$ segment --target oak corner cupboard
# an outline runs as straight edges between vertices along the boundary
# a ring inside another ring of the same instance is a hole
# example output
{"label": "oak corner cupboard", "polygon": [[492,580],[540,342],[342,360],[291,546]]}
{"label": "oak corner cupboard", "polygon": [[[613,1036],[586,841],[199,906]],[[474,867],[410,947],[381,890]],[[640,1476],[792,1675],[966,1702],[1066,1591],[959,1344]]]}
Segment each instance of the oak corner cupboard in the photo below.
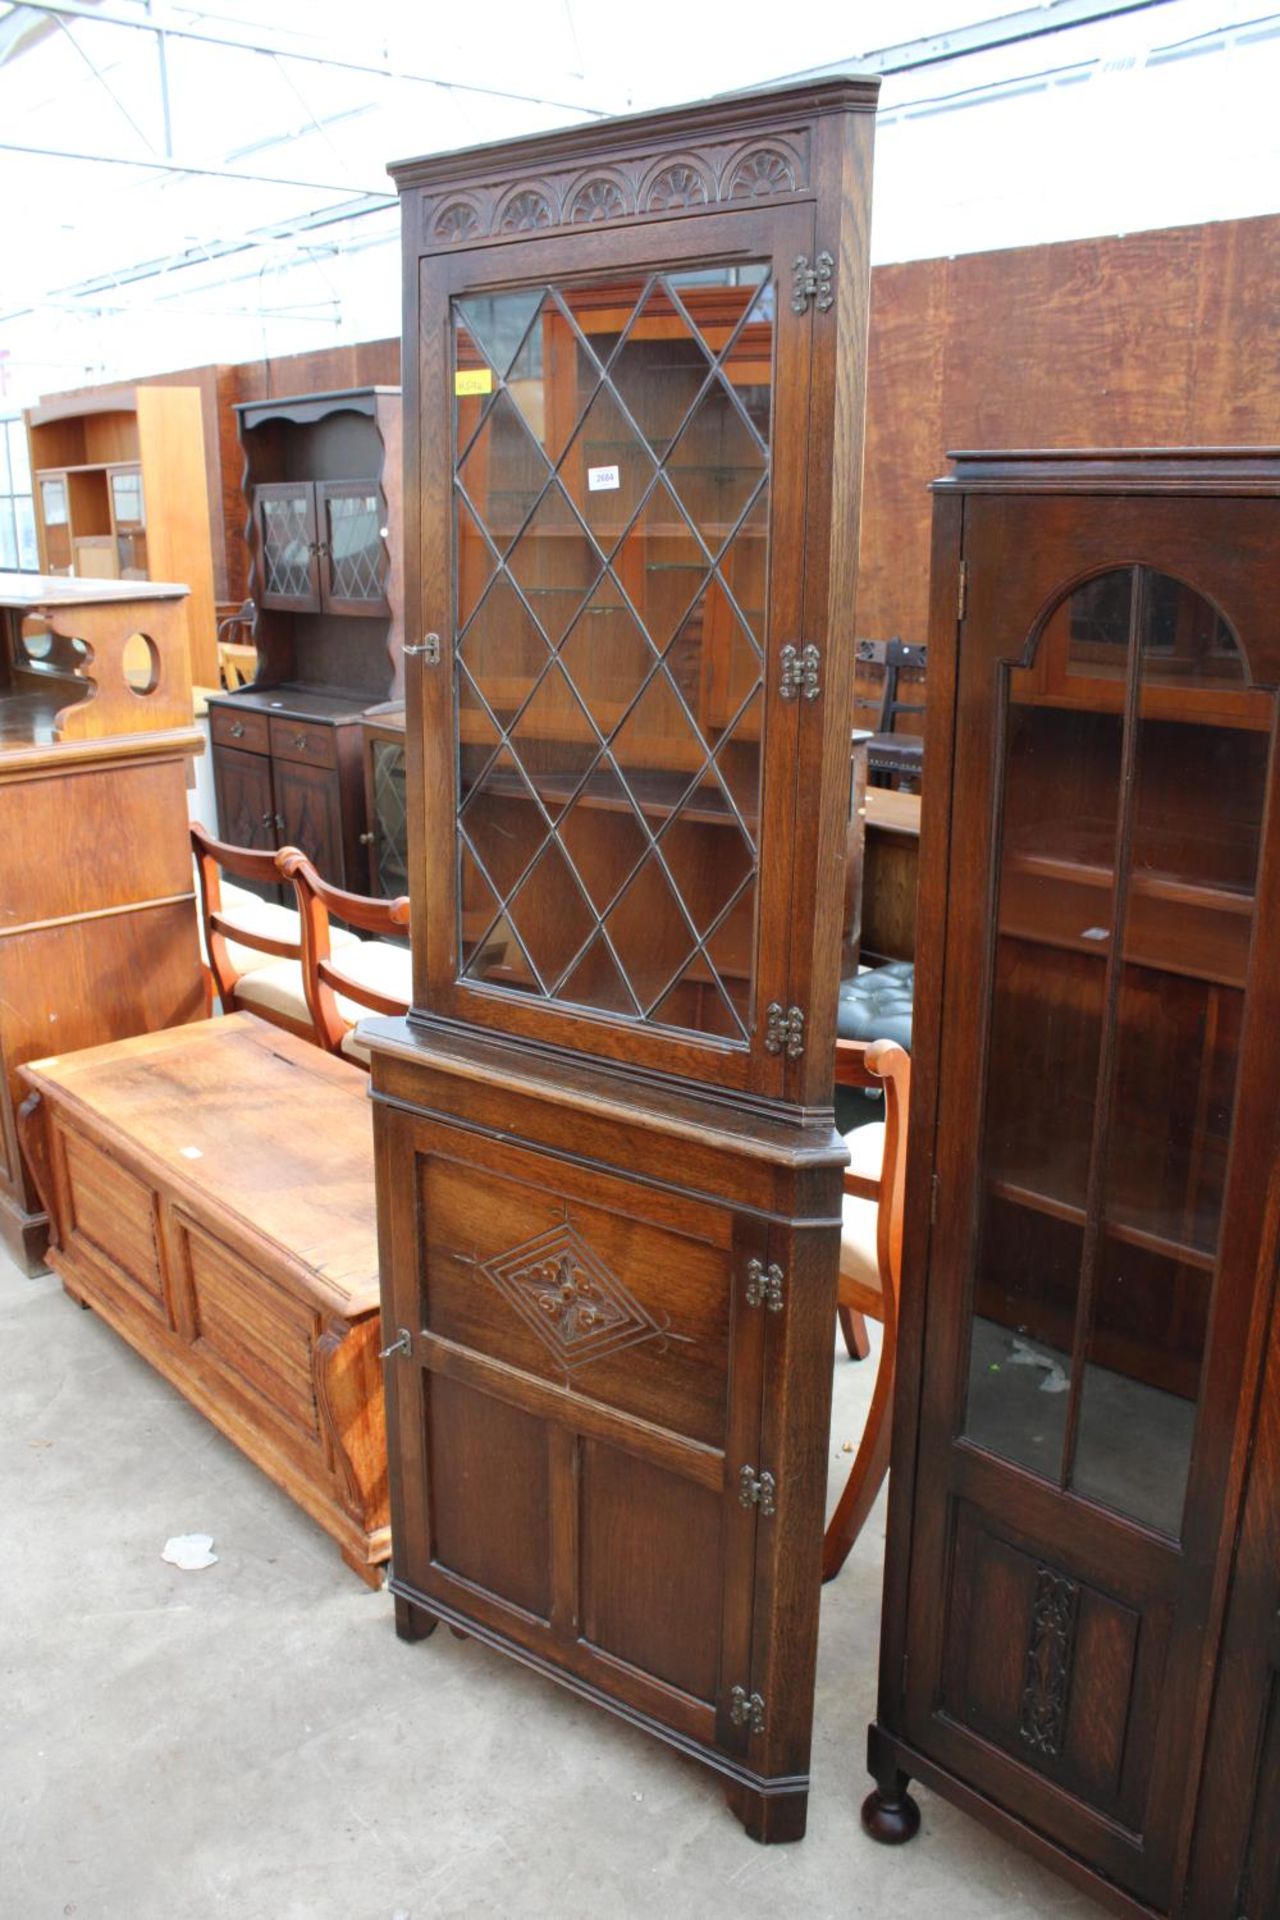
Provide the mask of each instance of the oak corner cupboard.
{"label": "oak corner cupboard", "polygon": [[413,901],[414,1007],[406,1021],[373,1024],[374,1061],[398,1625],[412,1639],[444,1617],[717,1768],[748,1831],[770,1841],[804,1832],[843,1145],[832,1129],[831,1088],[848,805],[853,622],[868,275],[866,240],[875,82],[841,77],[417,161],[393,169],[402,196],[406,282],[406,729],[409,892]]}
{"label": "oak corner cupboard", "polygon": [[1268,1919],[1280,1899],[1280,1655],[1275,1527],[1280,1424],[1273,1315],[1280,1191],[1280,793],[1272,772],[1280,646],[1273,591],[1280,550],[1280,452],[1199,450],[960,455],[936,490],[928,734],[903,1295],[879,1704],[868,1753],[877,1784],[862,1817],[875,1838],[907,1840],[919,1821],[907,1784],[914,1776],[1029,1848],[1119,1913]]}

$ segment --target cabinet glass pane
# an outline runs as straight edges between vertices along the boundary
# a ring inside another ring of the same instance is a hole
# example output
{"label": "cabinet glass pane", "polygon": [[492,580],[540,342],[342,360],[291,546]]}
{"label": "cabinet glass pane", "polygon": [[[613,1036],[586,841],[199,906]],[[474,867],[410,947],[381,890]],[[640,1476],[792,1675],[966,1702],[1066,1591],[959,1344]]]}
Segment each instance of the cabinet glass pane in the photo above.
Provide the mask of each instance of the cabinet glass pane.
{"label": "cabinet glass pane", "polygon": [[68,524],[67,497],[65,483],[60,479],[45,479],[40,481],[42,512],[46,528]]}
{"label": "cabinet glass pane", "polygon": [[330,591],[339,600],[380,602],[383,597],[384,548],[382,540],[380,495],[375,488],[367,492],[325,496],[325,537],[329,555]]}
{"label": "cabinet glass pane", "polygon": [[373,803],[376,823],[374,844],[376,852],[375,890],[386,899],[407,894],[407,828],[405,752],[402,746],[394,742],[376,740],[371,745]]}
{"label": "cabinet glass pane", "polygon": [[[1175,579],[1141,571],[1135,620],[1140,637],[1129,855],[1116,1011],[1109,1144],[1100,1185],[1100,1240],[1084,1354],[1080,1419],[1071,1483],[1074,1488],[1172,1535],[1179,1531],[1217,1252],[1238,1057],[1267,764],[1267,735],[1214,722],[1213,695],[1245,688],[1242,658],[1217,610]],[[1171,688],[1186,717],[1168,718]]]}
{"label": "cabinet glass pane", "polygon": [[774,298],[766,268],[740,266],[465,298],[455,303],[454,446],[460,897],[463,978],[744,1043],[751,1032],[755,899],[759,844]]}
{"label": "cabinet glass pane", "polygon": [[141,475],[136,471],[114,472],[109,476],[111,485],[113,514],[117,528],[125,526],[140,527],[144,526],[144,514]]}
{"label": "cabinet glass pane", "polygon": [[[1130,566],[1085,581],[1043,623],[1032,662],[1010,672],[1000,824],[999,905],[994,959],[966,1434],[979,1444],[1165,1532],[1177,1533],[1188,1468],[1221,1216],[1269,740],[1246,706],[1242,657],[1220,613],[1178,580]],[[1222,696],[1238,702],[1224,721]]]}
{"label": "cabinet glass pane", "polygon": [[299,497],[267,496],[260,501],[265,592],[285,598],[297,599],[310,597],[311,526],[307,500]]}

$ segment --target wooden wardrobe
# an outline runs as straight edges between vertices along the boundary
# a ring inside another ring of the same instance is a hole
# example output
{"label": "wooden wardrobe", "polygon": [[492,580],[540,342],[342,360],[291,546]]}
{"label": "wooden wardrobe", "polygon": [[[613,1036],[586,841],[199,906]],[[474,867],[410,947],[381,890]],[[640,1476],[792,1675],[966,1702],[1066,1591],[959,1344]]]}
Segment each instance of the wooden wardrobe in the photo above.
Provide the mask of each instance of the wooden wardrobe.
{"label": "wooden wardrobe", "polygon": [[397,1609],[401,1634],[416,1638],[443,1617],[718,1769],[749,1832],[764,1841],[799,1837],[806,1815],[842,1160],[829,1106],[844,883],[874,83],[840,77],[398,166],[404,221],[409,876],[416,1003],[407,1021],[372,1024]]}
{"label": "wooden wardrobe", "polygon": [[880,1688],[865,1825],[881,1840],[909,1839],[919,1817],[905,1784],[913,1775],[1027,1846],[1118,1912],[1259,1920],[1276,1913],[1280,1800],[1276,1617],[1277,1379],[1266,1353],[1280,1221],[1280,792],[1272,771],[1280,645],[1274,587],[1280,555],[1280,456],[1273,452],[962,454],[937,490],[905,1265]]}

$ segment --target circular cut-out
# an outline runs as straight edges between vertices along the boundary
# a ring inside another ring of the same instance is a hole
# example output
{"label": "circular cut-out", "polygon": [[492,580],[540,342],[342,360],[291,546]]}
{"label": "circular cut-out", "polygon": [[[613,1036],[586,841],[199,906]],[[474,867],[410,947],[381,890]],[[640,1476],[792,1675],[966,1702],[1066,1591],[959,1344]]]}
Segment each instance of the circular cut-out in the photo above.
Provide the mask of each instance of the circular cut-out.
{"label": "circular cut-out", "polygon": [[145,697],[155,692],[160,676],[160,658],[158,649],[150,637],[140,632],[134,632],[125,643],[122,655],[122,668],[125,680],[135,694]]}

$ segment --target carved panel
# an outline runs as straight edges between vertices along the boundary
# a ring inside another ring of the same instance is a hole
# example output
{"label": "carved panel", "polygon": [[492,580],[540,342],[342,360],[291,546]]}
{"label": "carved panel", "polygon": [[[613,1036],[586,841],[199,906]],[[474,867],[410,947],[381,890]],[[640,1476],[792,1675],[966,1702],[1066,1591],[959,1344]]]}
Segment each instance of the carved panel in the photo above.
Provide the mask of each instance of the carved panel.
{"label": "carved panel", "polygon": [[482,1266],[482,1270],[567,1370],[648,1339],[669,1337],[669,1324],[656,1320],[608,1268],[567,1219]]}
{"label": "carved panel", "polygon": [[1038,1568],[1036,1592],[1031,1617],[1031,1632],[1026,1655],[1026,1675],[1019,1726],[1019,1737],[1037,1752],[1056,1758],[1061,1754],[1070,1685],[1079,1594],[1079,1585],[1043,1564]]}
{"label": "carved panel", "polygon": [[784,136],[773,135],[767,140],[719,142],[686,151],[639,154],[585,173],[579,166],[516,182],[479,182],[422,193],[421,208],[423,247],[432,252],[494,236],[534,233],[557,227],[676,216],[728,203],[806,192],[809,186],[809,133],[803,128]]}

